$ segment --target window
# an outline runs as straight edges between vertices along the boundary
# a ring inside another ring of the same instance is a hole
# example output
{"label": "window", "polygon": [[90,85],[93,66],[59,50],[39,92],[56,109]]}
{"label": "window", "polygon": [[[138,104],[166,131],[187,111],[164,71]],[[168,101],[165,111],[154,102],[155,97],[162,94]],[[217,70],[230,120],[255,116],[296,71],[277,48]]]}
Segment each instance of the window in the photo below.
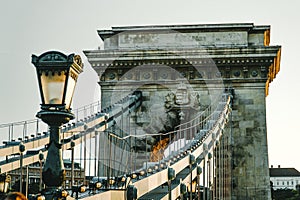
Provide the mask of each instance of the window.
{"label": "window", "polygon": [[284,181],[283,180],[282,185],[284,185]]}
{"label": "window", "polygon": [[287,185],[289,185],[289,181],[287,181]]}

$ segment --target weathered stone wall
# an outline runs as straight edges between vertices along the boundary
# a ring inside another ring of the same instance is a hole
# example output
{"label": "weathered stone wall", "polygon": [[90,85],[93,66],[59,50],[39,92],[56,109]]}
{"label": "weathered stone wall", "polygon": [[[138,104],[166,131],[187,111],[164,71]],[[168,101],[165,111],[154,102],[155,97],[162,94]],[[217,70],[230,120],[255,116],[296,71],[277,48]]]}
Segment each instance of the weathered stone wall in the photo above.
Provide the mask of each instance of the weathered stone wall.
{"label": "weathered stone wall", "polygon": [[266,118],[265,91],[265,85],[262,83],[253,83],[249,84],[240,84],[234,88],[234,95],[232,115],[232,144],[231,142],[232,150],[232,199],[270,199],[270,183],[268,167],[268,152],[267,141]]}
{"label": "weathered stone wall", "polygon": [[248,44],[247,31],[231,32],[232,31],[222,32],[203,32],[187,33],[173,32],[169,30],[168,32],[163,32],[163,30],[160,34],[148,32],[150,33],[140,32],[141,33],[132,32],[128,32],[125,34],[121,34],[117,37],[113,37],[106,40],[104,44],[106,49],[142,49],[151,47],[152,48],[187,48],[203,46],[215,46],[220,47],[229,45],[242,46],[247,46]]}

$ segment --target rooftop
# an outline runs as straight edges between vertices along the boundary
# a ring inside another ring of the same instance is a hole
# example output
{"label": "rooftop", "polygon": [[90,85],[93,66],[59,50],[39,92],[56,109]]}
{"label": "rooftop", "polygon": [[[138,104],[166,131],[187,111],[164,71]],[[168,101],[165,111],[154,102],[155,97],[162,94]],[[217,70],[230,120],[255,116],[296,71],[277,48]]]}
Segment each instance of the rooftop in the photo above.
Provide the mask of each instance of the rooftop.
{"label": "rooftop", "polygon": [[98,34],[104,42],[104,50],[134,50],[168,49],[188,49],[186,48],[194,49],[214,47],[220,48],[225,47],[231,48],[232,47],[242,47],[246,48],[250,46],[269,46],[270,36],[270,25],[255,25],[252,23],[224,23],[222,24],[200,24],[178,25],[157,25],[135,26],[112,27],[110,30],[98,30]]}
{"label": "rooftop", "polygon": [[219,31],[230,30],[259,31],[264,31],[270,29],[270,25],[255,25],[252,23],[223,23],[221,24],[192,24],[164,25],[154,25],[128,26],[112,27],[111,30],[98,30],[99,37],[100,36],[103,40],[105,37],[105,35],[113,35],[121,32],[128,31],[167,31],[165,30],[182,31],[212,31],[216,30]]}
{"label": "rooftop", "polygon": [[270,173],[270,177],[296,177],[294,176],[300,177],[300,172],[294,168],[269,168]]}

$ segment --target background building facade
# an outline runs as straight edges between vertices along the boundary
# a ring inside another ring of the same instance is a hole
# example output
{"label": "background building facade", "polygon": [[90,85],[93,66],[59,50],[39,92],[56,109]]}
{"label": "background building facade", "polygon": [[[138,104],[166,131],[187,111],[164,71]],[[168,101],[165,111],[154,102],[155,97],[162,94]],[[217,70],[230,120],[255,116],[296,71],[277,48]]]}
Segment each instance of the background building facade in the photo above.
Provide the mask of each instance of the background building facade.
{"label": "background building facade", "polygon": [[278,168],[273,168],[273,166],[271,166],[270,171],[270,180],[273,184],[273,188],[274,190],[281,189],[291,189],[295,190],[297,189],[296,186],[300,184],[300,173],[297,169],[293,168],[281,168],[279,165]]}

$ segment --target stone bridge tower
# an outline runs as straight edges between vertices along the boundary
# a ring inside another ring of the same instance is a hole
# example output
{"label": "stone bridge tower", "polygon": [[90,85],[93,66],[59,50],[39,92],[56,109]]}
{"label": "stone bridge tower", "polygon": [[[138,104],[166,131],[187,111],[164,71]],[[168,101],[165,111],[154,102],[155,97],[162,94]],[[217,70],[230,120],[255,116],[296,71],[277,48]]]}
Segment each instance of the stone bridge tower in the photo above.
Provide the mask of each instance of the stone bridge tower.
{"label": "stone bridge tower", "polygon": [[89,62],[99,75],[103,107],[113,104],[122,97],[136,90],[143,90],[143,107],[137,112],[135,120],[142,127],[140,132],[162,132],[170,129],[180,121],[190,119],[193,115],[213,102],[224,89],[233,88],[233,103],[231,121],[225,130],[223,148],[226,172],[224,176],[226,180],[224,192],[229,199],[271,199],[268,163],[267,129],[266,124],[266,104],[265,99],[268,94],[269,85],[278,73],[280,64],[280,46],[269,46],[270,36],[270,26],[257,26],[251,23],[243,23],[241,24],[211,24],[189,25],[114,27],[110,30],[99,30],[98,34],[104,42],[104,49],[84,51]]}

